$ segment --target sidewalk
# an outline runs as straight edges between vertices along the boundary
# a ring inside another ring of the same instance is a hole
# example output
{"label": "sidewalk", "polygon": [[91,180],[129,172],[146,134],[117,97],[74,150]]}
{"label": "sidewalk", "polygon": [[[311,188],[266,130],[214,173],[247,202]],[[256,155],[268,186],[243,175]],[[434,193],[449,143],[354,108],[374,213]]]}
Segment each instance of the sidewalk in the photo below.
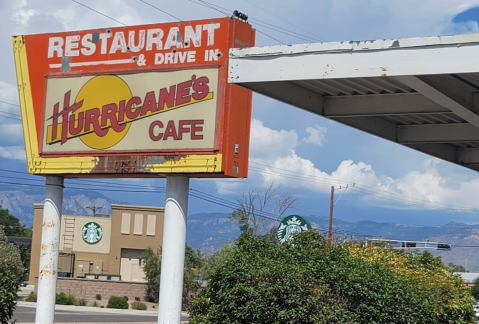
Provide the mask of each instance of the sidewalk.
{"label": "sidewalk", "polygon": [[[55,305],[55,309],[58,310],[80,312],[86,312],[109,313],[120,314],[141,315],[157,315],[159,311],[147,311],[128,309],[116,309],[95,307],[66,305]],[[16,306],[31,308],[36,308],[36,303],[32,302],[18,301]],[[183,312],[180,314],[185,317],[189,317],[189,313]]]}

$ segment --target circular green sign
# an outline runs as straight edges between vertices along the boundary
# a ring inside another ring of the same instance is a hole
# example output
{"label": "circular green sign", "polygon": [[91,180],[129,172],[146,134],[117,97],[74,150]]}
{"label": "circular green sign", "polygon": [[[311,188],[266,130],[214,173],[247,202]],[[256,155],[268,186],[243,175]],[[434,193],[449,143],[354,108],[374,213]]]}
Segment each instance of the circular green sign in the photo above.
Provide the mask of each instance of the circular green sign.
{"label": "circular green sign", "polygon": [[311,225],[307,220],[300,216],[296,215],[291,215],[284,218],[279,225],[278,230],[278,239],[281,244],[287,241],[291,241],[293,233],[298,233],[306,231],[311,229]]}
{"label": "circular green sign", "polygon": [[98,223],[92,222],[88,222],[90,223],[85,224],[83,228],[82,229],[82,236],[84,241],[89,244],[94,244],[98,243],[101,239],[103,235],[103,232],[101,227]]}

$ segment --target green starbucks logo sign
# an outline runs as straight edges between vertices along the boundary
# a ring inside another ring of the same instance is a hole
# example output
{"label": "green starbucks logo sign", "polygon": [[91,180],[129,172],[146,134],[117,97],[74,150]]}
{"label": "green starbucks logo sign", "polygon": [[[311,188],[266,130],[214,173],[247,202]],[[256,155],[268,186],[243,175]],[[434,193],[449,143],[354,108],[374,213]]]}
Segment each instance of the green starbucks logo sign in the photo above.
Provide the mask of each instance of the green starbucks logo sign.
{"label": "green starbucks logo sign", "polygon": [[92,222],[88,222],[90,223],[85,224],[83,228],[82,229],[82,236],[84,241],[89,244],[94,244],[98,243],[101,239],[103,235],[103,232],[101,227],[98,223]]}
{"label": "green starbucks logo sign", "polygon": [[278,239],[280,243],[283,243],[292,240],[292,235],[295,233],[300,233],[311,229],[309,222],[302,217],[297,215],[291,215],[284,218],[281,222],[279,226],[277,234],[278,234]]}

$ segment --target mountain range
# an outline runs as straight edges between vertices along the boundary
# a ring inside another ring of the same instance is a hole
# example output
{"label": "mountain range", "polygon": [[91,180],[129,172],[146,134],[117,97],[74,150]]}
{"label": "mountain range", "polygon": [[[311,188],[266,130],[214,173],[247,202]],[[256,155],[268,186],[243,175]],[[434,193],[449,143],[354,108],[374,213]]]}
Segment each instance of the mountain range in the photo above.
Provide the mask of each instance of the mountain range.
{"label": "mountain range", "polygon": [[[361,240],[374,237],[382,237],[392,239],[414,241],[428,241],[448,243],[453,247],[450,251],[444,251],[430,250],[435,254],[441,256],[445,264],[452,263],[465,266],[469,272],[479,272],[479,224],[472,225],[459,222],[451,222],[444,225],[434,225],[428,226],[388,223],[382,223],[371,221],[362,221],[352,222],[334,218],[333,235]],[[232,243],[240,233],[238,224],[228,218],[229,213],[196,213],[188,216],[187,227],[187,243],[194,248],[199,248],[205,253],[211,253],[218,250],[222,245]],[[33,204],[43,202],[44,192],[43,187],[19,186],[12,186],[7,190],[0,191],[0,206],[9,210],[11,214],[19,218],[21,222],[27,226],[31,226],[33,221]],[[111,204],[129,204],[125,202],[119,202],[94,191],[85,191],[81,192],[65,189],[63,207],[63,213],[73,215],[89,215],[93,213],[86,207],[91,206],[100,207],[99,214],[111,214]],[[317,229],[322,233],[327,230],[328,218],[323,216],[301,215],[310,221],[313,228]]]}

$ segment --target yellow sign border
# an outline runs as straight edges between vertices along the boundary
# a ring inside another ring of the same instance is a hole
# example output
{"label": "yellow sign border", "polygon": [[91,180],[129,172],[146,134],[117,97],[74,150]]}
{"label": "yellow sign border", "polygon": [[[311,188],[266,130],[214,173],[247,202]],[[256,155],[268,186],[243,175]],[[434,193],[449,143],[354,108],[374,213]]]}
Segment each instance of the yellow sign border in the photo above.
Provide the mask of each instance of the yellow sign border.
{"label": "yellow sign border", "polygon": [[[25,145],[28,172],[32,174],[42,175],[55,174],[89,174],[99,177],[106,174],[92,172],[96,166],[96,161],[99,161],[99,157],[90,156],[86,157],[54,157],[44,158],[40,157],[38,147],[38,139],[35,121],[34,109],[28,67],[28,61],[24,36],[13,36],[12,39],[17,78],[17,84],[19,93],[21,113]],[[183,173],[222,173],[222,154],[212,154],[210,155],[190,155],[174,161],[170,161],[160,164],[152,164],[141,174],[160,174]],[[117,174],[112,170],[111,174]]]}

